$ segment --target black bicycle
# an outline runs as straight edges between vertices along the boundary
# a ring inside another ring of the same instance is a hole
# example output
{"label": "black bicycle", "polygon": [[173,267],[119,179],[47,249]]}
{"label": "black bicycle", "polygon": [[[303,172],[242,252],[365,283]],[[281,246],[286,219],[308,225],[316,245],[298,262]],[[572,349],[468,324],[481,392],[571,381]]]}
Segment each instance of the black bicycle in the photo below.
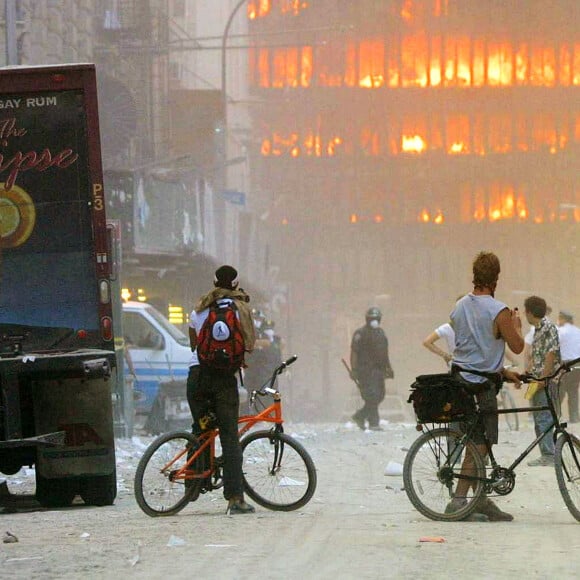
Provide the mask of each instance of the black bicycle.
{"label": "black bicycle", "polygon": [[[540,378],[529,375],[522,377],[523,382],[544,382],[548,405],[542,406],[498,410],[497,414],[506,414],[549,410],[552,416],[552,424],[543,432],[507,467],[500,466],[494,456],[488,440],[484,437],[489,459],[489,465],[474,442],[473,435],[482,431],[482,419],[488,413],[480,411],[475,400],[452,375],[423,375],[414,383],[409,401],[413,402],[419,429],[423,432],[410,448],[405,459],[403,471],[404,487],[410,501],[417,510],[430,519],[444,521],[462,520],[474,512],[482,494],[508,495],[515,488],[515,469],[554,427],[555,455],[555,469],[559,488],[566,505],[576,520],[580,521],[580,440],[566,430],[567,424],[560,421],[555,404],[558,400],[558,387],[553,395],[548,382],[562,376],[580,362],[579,358],[561,365],[551,376]],[[461,497],[465,497],[465,503],[455,511],[447,509],[461,480],[469,482],[468,491],[462,490]],[[464,462],[464,457],[471,454],[471,462]]]}

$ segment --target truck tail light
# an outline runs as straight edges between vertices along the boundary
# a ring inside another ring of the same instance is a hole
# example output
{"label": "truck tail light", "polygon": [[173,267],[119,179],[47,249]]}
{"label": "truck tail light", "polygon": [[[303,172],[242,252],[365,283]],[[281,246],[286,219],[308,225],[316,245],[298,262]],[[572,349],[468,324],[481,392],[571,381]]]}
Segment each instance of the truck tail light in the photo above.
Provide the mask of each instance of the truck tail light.
{"label": "truck tail light", "polygon": [[101,333],[103,340],[107,341],[111,341],[113,338],[113,326],[111,317],[106,316],[101,319]]}

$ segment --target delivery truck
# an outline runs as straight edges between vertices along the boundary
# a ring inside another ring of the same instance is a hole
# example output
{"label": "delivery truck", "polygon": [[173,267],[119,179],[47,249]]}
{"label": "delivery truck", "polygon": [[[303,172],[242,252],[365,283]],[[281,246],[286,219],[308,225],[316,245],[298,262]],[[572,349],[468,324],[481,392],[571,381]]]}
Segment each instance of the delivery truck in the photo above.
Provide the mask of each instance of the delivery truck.
{"label": "delivery truck", "polygon": [[89,505],[111,505],[116,497],[116,480],[112,398],[116,377],[112,312],[110,246],[106,221],[101,159],[95,66],[91,64],[0,68],[0,473],[15,474],[24,466],[34,466],[36,475],[36,497],[43,506],[67,506],[79,495]]}

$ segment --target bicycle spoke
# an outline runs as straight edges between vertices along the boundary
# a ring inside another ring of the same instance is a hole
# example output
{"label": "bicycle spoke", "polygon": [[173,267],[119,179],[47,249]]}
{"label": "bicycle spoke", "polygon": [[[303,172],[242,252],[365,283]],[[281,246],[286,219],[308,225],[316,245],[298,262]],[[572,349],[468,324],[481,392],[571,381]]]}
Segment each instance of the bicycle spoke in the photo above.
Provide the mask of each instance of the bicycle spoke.
{"label": "bicycle spoke", "polygon": [[[410,500],[419,511],[431,519],[440,520],[460,519],[473,511],[473,504],[483,491],[483,482],[475,479],[465,495],[465,505],[456,511],[449,513],[449,503],[455,498],[459,477],[469,477],[461,473],[462,467],[461,453],[463,444],[461,434],[447,428],[440,428],[424,433],[412,446],[405,459],[404,474],[405,490]],[[485,472],[482,458],[473,444],[468,440],[467,448],[474,456],[475,465],[474,470],[477,477],[483,477]]]}
{"label": "bicycle spoke", "polygon": [[135,477],[135,496],[139,505],[144,512],[151,516],[175,514],[187,504],[194,488],[200,485],[200,480],[191,480],[186,484],[184,470],[190,453],[186,451],[196,444],[195,438],[187,432],[164,435],[154,441],[146,451],[138,466]]}
{"label": "bicycle spoke", "polygon": [[243,471],[246,490],[249,496],[261,505],[270,509],[281,510],[285,511],[299,508],[309,501],[313,494],[316,486],[316,472],[311,458],[301,445],[285,434],[272,434],[268,432],[258,432],[250,435],[242,441],[243,449]]}

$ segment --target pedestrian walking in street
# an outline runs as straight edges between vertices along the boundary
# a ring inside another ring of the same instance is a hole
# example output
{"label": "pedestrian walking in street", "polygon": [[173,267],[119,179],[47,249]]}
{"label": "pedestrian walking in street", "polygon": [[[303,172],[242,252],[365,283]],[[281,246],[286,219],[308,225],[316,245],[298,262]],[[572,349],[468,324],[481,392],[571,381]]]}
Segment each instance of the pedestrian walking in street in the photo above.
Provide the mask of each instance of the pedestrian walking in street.
{"label": "pedestrian walking in street", "polygon": [[232,266],[224,265],[216,270],[214,281],[215,288],[200,298],[190,316],[189,329],[191,348],[193,353],[187,383],[187,396],[193,419],[193,432],[198,435],[203,428],[204,420],[210,412],[214,412],[219,428],[224,464],[224,497],[228,501],[227,514],[253,513],[255,509],[243,499],[242,452],[238,436],[239,395],[236,374],[244,364],[244,353],[252,351],[255,341],[255,331],[250,309],[248,305],[250,298],[242,289],[238,289],[238,273]]}
{"label": "pedestrian walking in street", "polygon": [[[444,323],[438,327],[423,340],[423,346],[436,355],[442,358],[449,369],[449,367],[453,356],[453,352],[455,348],[455,333],[452,327],[449,323]],[[443,342],[446,346],[446,350],[444,350],[434,343],[443,338]]]}
{"label": "pedestrian walking in street", "polygon": [[372,307],[367,310],[365,317],[366,321],[365,325],[354,332],[351,343],[350,364],[352,378],[360,388],[360,393],[364,403],[363,407],[356,411],[352,418],[361,430],[365,429],[367,421],[370,430],[378,431],[382,430],[379,423],[379,404],[385,399],[385,378],[394,379],[394,373],[390,363],[388,339],[380,325],[382,317],[381,311],[376,307]]}
{"label": "pedestrian walking in street", "polygon": [[[558,331],[560,343],[560,349],[561,357],[564,363],[580,358],[580,328],[574,324],[574,316],[569,312],[560,310],[558,318]],[[578,401],[578,396],[580,380],[580,370],[572,370],[571,372],[564,374],[560,382],[560,401],[562,406],[565,398],[567,399],[568,419],[569,423],[575,423],[580,421]]]}
{"label": "pedestrian walking in street", "polygon": [[[535,328],[531,350],[530,373],[535,376],[540,377],[552,374],[561,363],[559,336],[556,325],[546,317],[547,310],[546,302],[543,298],[536,296],[531,296],[526,299],[524,304],[527,321]],[[547,435],[543,437],[539,444],[541,455],[540,457],[527,463],[528,466],[554,466],[554,451],[553,428]],[[543,382],[534,383],[535,392],[530,399],[532,407],[548,405],[545,388],[550,388],[550,394],[555,396],[557,384],[552,380],[547,383]],[[538,437],[552,422],[552,416],[550,411],[533,411],[535,431]]]}

